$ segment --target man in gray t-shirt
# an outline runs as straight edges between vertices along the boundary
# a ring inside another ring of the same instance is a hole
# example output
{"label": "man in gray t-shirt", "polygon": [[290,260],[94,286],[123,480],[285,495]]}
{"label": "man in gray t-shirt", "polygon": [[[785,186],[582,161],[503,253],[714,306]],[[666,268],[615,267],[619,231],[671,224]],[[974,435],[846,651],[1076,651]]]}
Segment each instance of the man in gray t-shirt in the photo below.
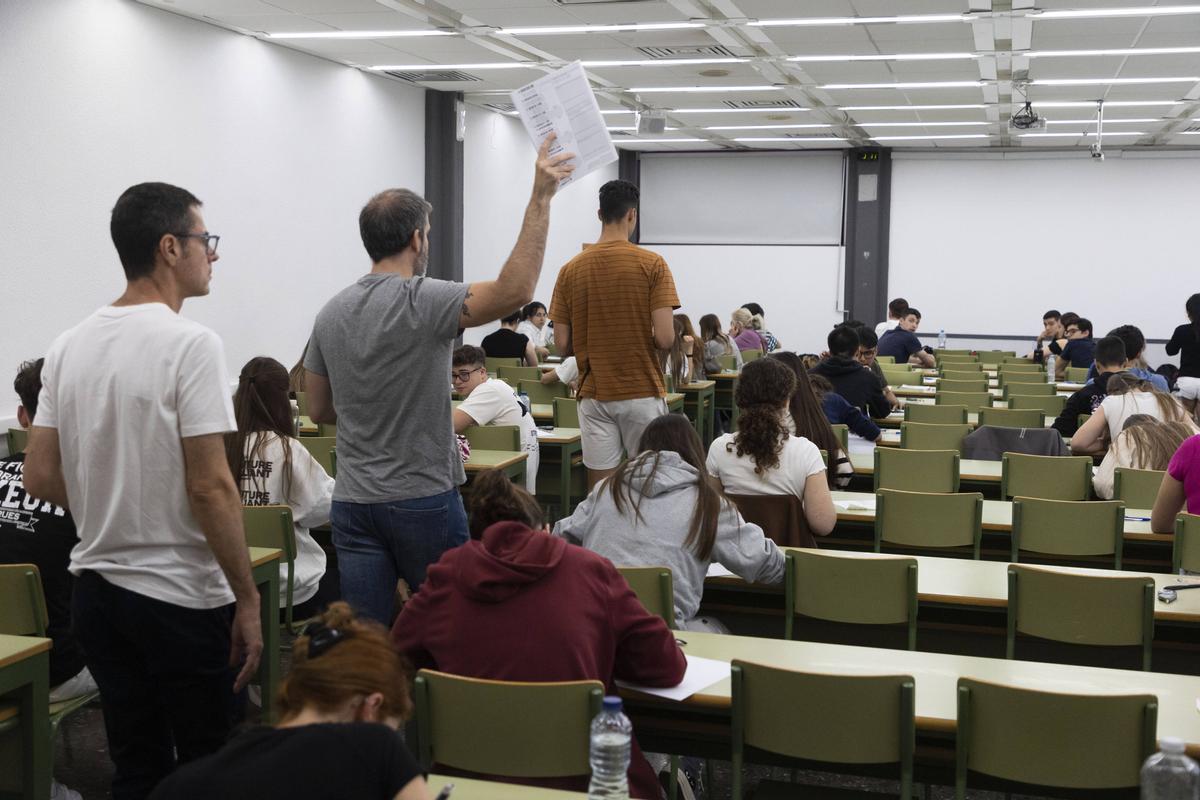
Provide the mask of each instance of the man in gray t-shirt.
{"label": "man in gray t-shirt", "polygon": [[496,320],[531,300],[542,266],[549,216],[549,206],[559,181],[572,171],[571,154],[547,155],[552,137],[539,150],[532,194],[514,250],[495,280],[467,285],[425,277],[429,253],[430,205],[416,193],[402,189],[385,190],[370,200],[359,215],[360,234],[372,262],[372,271],[332,298],[317,316],[304,363],[309,414],[314,421],[337,424],[337,472],[331,518],[344,598],[360,612],[388,624],[399,577],[415,591],[424,579],[426,568],[446,550],[467,541],[467,520],[457,488],[465,479],[451,420],[449,371],[454,340],[462,329]]}

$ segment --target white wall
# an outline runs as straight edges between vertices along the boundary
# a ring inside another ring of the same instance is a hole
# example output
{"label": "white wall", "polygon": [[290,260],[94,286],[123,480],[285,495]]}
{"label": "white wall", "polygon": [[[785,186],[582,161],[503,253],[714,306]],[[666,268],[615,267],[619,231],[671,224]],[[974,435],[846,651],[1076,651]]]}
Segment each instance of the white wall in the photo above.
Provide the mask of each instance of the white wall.
{"label": "white wall", "polygon": [[[531,191],[536,152],[520,120],[468,105],[464,149],[464,282],[494,279],[515,243]],[[602,184],[617,177],[616,162],[562,189],[553,200],[545,258],[535,298],[549,307],[559,268],[581,251],[582,245],[597,240],[601,226],[597,218],[598,190]],[[464,332],[464,342],[477,345],[485,335],[499,327],[495,322]]]}
{"label": "white wall", "polygon": [[[1039,332],[1042,313],[1051,308],[1079,313],[1092,321],[1098,336],[1126,322],[1138,325],[1149,339],[1168,339],[1175,326],[1184,322],[1183,300],[1200,288],[1190,242],[1200,208],[1195,191],[1200,182],[1200,159],[1161,152],[1151,159],[1113,153],[1102,163],[1079,157],[1004,158],[956,157],[897,159],[893,165],[889,297],[903,296],[923,312],[922,335],[932,340],[940,327],[950,332],[1034,337]],[[1161,345],[1150,345],[1146,356],[1155,366],[1166,359]],[[957,344],[983,348],[1004,343],[965,339]]]}
{"label": "white wall", "polygon": [[424,189],[424,108],[422,91],[126,0],[3,0],[0,4],[0,267],[6,294],[5,333],[0,339],[0,418],[13,413],[12,375],[19,360],[41,355],[57,334],[121,293],[125,280],[108,234],[109,210],[128,185],[156,179],[184,186],[202,199],[208,230],[222,236],[210,297],[188,300],[182,313],[214,328],[224,340],[232,372],[254,355],[269,354],[290,366],[299,356],[316,312],[328,297],[371,267],[357,235],[357,211],[374,192],[393,185]]}

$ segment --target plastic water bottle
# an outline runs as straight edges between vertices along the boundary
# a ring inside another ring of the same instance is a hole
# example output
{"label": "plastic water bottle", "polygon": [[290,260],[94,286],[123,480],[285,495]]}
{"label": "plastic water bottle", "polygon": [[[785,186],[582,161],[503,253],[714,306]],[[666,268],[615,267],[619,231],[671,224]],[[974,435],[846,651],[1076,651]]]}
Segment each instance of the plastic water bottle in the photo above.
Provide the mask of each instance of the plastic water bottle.
{"label": "plastic water bottle", "polygon": [[1055,383],[1056,361],[1056,356],[1053,354],[1048,354],[1045,359],[1045,363],[1048,383]]}
{"label": "plastic water bottle", "polygon": [[519,403],[523,406],[525,413],[530,413],[531,409],[531,403],[529,395],[524,391],[520,391],[518,394]]}
{"label": "plastic water bottle", "polygon": [[630,762],[632,727],[630,720],[622,713],[622,702],[620,697],[604,697],[602,711],[592,720],[590,736],[590,764],[592,772],[588,790],[588,800],[629,800],[627,774]]}
{"label": "plastic water bottle", "polygon": [[944,329],[939,329],[937,341],[938,349],[945,349],[946,345],[946,335]]}
{"label": "plastic water bottle", "polygon": [[1161,750],[1147,759],[1141,770],[1141,800],[1197,800],[1200,796],[1200,766],[1185,754],[1185,746],[1183,740],[1176,738],[1164,738],[1159,742]]}
{"label": "plastic water bottle", "polygon": [[291,411],[293,422],[293,435],[299,438],[300,432],[300,414],[298,402],[296,399],[291,399],[290,402]]}

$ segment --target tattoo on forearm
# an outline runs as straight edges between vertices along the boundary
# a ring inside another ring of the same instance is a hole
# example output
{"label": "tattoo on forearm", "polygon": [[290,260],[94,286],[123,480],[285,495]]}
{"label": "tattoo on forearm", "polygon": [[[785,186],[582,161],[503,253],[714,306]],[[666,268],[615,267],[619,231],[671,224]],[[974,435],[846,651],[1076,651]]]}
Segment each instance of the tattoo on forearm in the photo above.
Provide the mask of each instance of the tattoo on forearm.
{"label": "tattoo on forearm", "polygon": [[470,316],[470,310],[466,301],[470,299],[474,294],[468,289],[460,310],[461,316],[468,317]]}

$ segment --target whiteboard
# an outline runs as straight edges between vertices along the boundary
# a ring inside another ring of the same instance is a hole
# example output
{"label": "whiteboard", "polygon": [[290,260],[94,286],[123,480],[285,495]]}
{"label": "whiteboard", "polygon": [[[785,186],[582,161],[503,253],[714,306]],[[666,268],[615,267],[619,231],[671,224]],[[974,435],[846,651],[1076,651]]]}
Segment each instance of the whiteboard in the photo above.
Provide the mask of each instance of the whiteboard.
{"label": "whiteboard", "polygon": [[693,244],[749,244],[840,245],[842,241],[843,197],[843,154],[839,151],[822,152],[673,154],[669,153],[642,154],[640,161],[640,238],[643,243]]}
{"label": "whiteboard", "polygon": [[1098,164],[1089,159],[987,160],[951,159],[893,161],[888,297],[902,296],[923,312],[921,331],[1035,337],[1045,310],[1074,311],[1091,320],[1098,336],[1122,324],[1136,324],[1149,339],[1168,339],[1176,325],[1186,322],[1183,306],[1186,297],[1200,288],[1191,239],[1200,218],[1200,158],[1118,158],[1113,155]]}

